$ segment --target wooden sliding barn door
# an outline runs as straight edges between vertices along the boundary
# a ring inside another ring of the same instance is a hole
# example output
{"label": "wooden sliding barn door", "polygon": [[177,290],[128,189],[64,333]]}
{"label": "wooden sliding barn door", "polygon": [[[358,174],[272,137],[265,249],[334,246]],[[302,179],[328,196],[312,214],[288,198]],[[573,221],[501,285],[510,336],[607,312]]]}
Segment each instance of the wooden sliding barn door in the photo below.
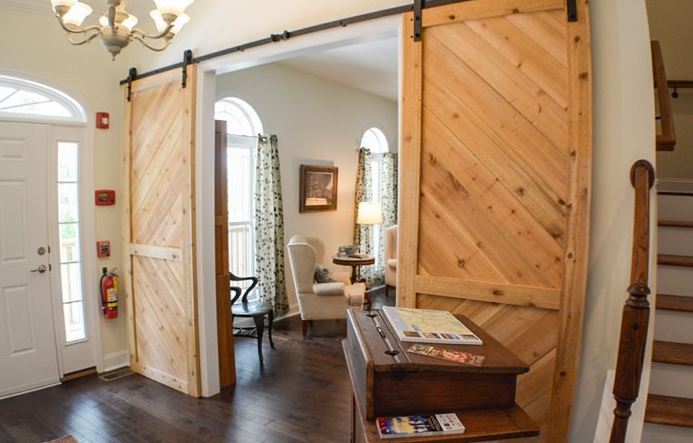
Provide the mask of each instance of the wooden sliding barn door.
{"label": "wooden sliding barn door", "polygon": [[476,0],[423,10],[421,40],[415,40],[414,14],[405,15],[402,160],[398,299],[399,305],[448,310],[468,316],[530,365],[530,372],[520,378],[516,400],[542,427],[541,442],[566,441],[577,373],[586,278],[591,168],[591,104],[590,49],[586,0],[577,1],[577,21],[568,22],[567,0]]}
{"label": "wooden sliding barn door", "polygon": [[124,161],[124,250],[126,254],[126,293],[131,367],[134,371],[192,396],[199,396],[200,390],[195,272],[194,216],[194,134],[196,71],[195,66],[188,66],[187,87],[182,88],[181,70],[174,70],[132,82],[131,101],[126,104],[126,131]]}

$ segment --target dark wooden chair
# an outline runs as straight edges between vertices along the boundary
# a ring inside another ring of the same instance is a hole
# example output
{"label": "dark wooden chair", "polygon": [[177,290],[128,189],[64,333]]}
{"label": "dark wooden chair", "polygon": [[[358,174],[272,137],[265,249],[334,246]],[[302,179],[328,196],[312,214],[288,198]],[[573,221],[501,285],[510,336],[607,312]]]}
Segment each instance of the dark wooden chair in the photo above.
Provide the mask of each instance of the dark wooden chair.
{"label": "dark wooden chair", "polygon": [[[248,296],[260,281],[255,277],[239,277],[230,272],[230,281],[231,282],[230,290],[233,295],[231,302],[232,308],[232,317],[247,318],[253,318],[258,344],[258,352],[260,363],[263,364],[262,343],[264,328],[264,317],[268,315],[269,327],[268,334],[271,347],[274,348],[272,337],[272,331],[274,316],[273,310],[270,305],[258,302],[248,302]],[[233,286],[233,282],[240,282],[243,281],[250,281],[251,285],[243,291],[241,287],[237,286]],[[242,303],[235,304],[240,297]],[[241,330],[250,328],[234,328]],[[233,335],[239,335],[237,332]]]}

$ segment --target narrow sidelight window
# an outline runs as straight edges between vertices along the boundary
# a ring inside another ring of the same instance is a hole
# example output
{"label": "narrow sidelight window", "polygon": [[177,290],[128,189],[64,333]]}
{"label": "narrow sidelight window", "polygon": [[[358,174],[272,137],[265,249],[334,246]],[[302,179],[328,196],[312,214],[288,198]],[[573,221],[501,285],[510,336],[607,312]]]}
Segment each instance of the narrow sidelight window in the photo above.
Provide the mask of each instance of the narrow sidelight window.
{"label": "narrow sidelight window", "polygon": [[58,205],[60,273],[66,344],[87,339],[82,282],[82,265],[80,231],[79,182],[79,144],[74,142],[58,142]]}

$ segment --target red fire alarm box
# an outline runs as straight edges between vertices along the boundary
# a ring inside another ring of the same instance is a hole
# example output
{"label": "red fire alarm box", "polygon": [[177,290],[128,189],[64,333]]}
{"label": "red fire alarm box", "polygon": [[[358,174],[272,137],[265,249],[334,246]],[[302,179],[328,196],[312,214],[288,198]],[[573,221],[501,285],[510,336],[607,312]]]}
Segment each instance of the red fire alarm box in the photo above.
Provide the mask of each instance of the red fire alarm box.
{"label": "red fire alarm box", "polygon": [[101,129],[108,129],[110,125],[110,118],[109,113],[103,112],[97,112],[96,117],[96,128]]}
{"label": "red fire alarm box", "polygon": [[95,190],[95,204],[98,206],[107,206],[114,205],[116,201],[116,194],[115,190]]}
{"label": "red fire alarm box", "polygon": [[99,258],[103,258],[110,257],[111,248],[110,243],[110,241],[97,241],[97,255]]}

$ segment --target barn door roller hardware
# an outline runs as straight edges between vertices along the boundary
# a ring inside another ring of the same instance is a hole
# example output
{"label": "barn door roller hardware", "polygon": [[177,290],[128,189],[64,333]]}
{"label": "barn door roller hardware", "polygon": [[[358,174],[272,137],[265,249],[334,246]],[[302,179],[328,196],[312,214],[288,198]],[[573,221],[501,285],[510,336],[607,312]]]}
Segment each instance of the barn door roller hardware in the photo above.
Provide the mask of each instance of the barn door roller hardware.
{"label": "barn door roller hardware", "polygon": [[[422,16],[423,9],[452,4],[465,2],[470,0],[414,0],[412,3],[340,19],[291,31],[284,31],[278,34],[273,34],[264,38],[192,58],[192,52],[186,62],[180,62],[138,74],[136,78],[140,79],[179,68],[195,63],[199,63],[219,57],[274,43],[288,40],[292,38],[303,36],[330,29],[347,26],[376,19],[413,12],[414,18],[414,33],[413,38],[416,42],[421,40],[423,27]],[[568,20],[572,22],[578,21],[577,6],[577,0],[566,0]],[[128,83],[128,78],[120,81],[121,86]],[[184,78],[184,85],[188,80]]]}
{"label": "barn door roller hardware", "polygon": [[425,7],[425,0],[415,0],[414,5],[414,13],[413,11],[414,19],[414,41],[421,41],[422,31],[423,26],[422,23],[422,12]]}
{"label": "barn door roller hardware", "polygon": [[283,33],[279,34],[271,34],[270,38],[273,42],[277,42],[291,38],[291,34],[289,31],[285,30]]}
{"label": "barn door roller hardware", "polygon": [[577,0],[567,0],[567,13],[568,21],[570,22],[574,22],[578,21],[577,6]]}
{"label": "barn door roller hardware", "polygon": [[131,101],[132,93],[132,82],[136,79],[137,75],[137,69],[133,67],[129,69],[129,71],[127,79],[127,101],[129,102]]}
{"label": "barn door roller hardware", "polygon": [[184,90],[187,86],[187,80],[188,76],[187,67],[193,63],[193,55],[192,50],[189,49],[184,52],[182,67],[182,87]]}

